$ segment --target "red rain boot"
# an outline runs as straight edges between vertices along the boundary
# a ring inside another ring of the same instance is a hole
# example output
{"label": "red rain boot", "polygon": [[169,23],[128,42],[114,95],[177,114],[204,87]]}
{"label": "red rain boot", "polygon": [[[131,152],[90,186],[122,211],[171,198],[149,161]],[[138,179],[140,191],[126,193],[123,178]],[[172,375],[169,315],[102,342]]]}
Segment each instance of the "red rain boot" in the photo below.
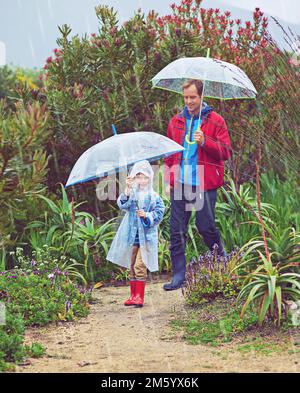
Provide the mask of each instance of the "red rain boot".
{"label": "red rain boot", "polygon": [[130,298],[125,301],[124,304],[126,306],[130,306],[135,305],[134,299],[136,294],[136,280],[130,280]]}
{"label": "red rain boot", "polygon": [[141,281],[137,280],[136,283],[136,295],[134,299],[134,303],[135,307],[143,307],[144,301],[144,296],[146,281]]}

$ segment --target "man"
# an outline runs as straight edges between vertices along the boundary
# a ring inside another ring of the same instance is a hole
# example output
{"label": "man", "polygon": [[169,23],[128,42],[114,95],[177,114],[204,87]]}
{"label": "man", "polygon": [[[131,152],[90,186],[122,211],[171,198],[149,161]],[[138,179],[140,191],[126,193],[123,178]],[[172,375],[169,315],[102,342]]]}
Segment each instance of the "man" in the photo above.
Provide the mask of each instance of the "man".
{"label": "man", "polygon": [[204,241],[211,251],[216,243],[219,255],[227,255],[221,241],[220,234],[215,225],[215,217],[214,212],[218,188],[222,186],[224,174],[224,161],[230,158],[231,154],[230,140],[226,124],[223,118],[215,112],[206,104],[202,105],[200,119],[199,116],[203,86],[202,82],[198,80],[188,80],[183,86],[183,92],[185,107],[183,111],[172,118],[168,127],[167,136],[178,143],[185,147],[185,152],[177,153],[165,159],[165,169],[164,180],[169,186],[171,201],[170,234],[170,249],[173,275],[172,282],[164,285],[164,290],[174,290],[181,287],[185,279],[186,265],[185,250],[188,225],[191,214],[191,203],[198,199],[196,211],[196,226]]}

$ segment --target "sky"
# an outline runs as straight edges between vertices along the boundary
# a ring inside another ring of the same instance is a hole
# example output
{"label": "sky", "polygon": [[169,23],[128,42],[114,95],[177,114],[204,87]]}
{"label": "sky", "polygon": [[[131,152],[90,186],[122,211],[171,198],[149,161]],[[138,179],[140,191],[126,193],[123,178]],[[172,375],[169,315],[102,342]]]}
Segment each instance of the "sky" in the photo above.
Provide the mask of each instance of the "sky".
{"label": "sky", "polygon": [[[180,0],[0,0],[0,66],[6,63],[23,67],[42,67],[45,63],[46,59],[53,54],[53,49],[57,47],[56,39],[60,36],[58,27],[65,23],[72,27],[72,35],[79,34],[80,36],[97,32],[98,24],[94,9],[96,5],[105,4],[112,6],[117,11],[120,24],[130,18],[139,7],[146,13],[153,9],[161,15],[170,14],[170,4],[174,2],[179,5]],[[300,35],[300,0],[203,0],[202,4],[203,8],[219,8],[223,11],[228,10],[232,11],[232,17],[250,21],[252,12],[255,7],[259,7],[270,15],[295,24],[290,27],[297,27],[296,33]]]}
{"label": "sky", "polygon": [[[300,24],[300,0],[222,0],[223,3],[232,6],[237,6],[244,9],[252,10],[256,7],[260,7],[264,11],[270,15],[279,17],[284,20],[291,23]],[[203,4],[209,4],[209,0],[203,2]]]}

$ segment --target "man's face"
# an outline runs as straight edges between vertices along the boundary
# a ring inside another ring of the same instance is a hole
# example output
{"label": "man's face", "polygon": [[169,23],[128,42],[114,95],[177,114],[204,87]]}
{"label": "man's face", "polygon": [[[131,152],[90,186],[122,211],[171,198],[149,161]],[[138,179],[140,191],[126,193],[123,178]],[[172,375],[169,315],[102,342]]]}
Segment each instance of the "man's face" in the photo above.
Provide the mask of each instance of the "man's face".
{"label": "man's face", "polygon": [[201,98],[198,93],[197,89],[195,85],[192,85],[187,88],[183,89],[184,102],[187,107],[190,114],[194,114],[200,111]]}

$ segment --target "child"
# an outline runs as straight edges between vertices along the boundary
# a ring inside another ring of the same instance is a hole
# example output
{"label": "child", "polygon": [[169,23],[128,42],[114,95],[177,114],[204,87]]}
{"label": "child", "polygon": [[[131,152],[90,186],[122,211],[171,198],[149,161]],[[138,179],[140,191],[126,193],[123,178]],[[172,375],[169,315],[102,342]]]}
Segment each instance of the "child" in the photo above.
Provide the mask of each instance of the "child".
{"label": "child", "polygon": [[116,264],[130,269],[130,286],[131,294],[129,299],[125,301],[124,305],[128,306],[143,307],[145,286],[147,275],[147,268],[152,272],[158,270],[158,233],[157,226],[163,217],[164,211],[164,205],[161,198],[153,189],[153,171],[148,161],[144,160],[135,164],[126,180],[126,187],[124,193],[121,193],[117,201],[119,208],[127,211],[115,236],[107,256],[107,259]]}

